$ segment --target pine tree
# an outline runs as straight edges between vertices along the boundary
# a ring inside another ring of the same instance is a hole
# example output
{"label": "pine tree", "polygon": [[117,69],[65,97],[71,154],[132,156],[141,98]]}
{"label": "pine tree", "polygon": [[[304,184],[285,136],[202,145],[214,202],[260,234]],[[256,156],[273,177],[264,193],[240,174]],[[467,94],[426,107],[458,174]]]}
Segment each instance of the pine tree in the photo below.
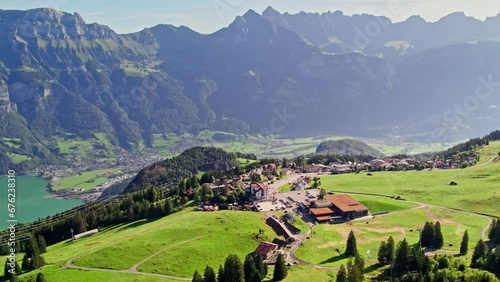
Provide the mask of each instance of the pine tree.
{"label": "pine tree", "polygon": [[399,243],[398,246],[396,253],[394,264],[394,269],[401,274],[405,273],[408,269],[408,268],[410,261],[409,257],[410,255],[410,248],[405,238],[404,240]]}
{"label": "pine tree", "polygon": [[44,274],[40,272],[41,273],[38,273],[36,278],[36,282],[46,282],[46,280]]}
{"label": "pine tree", "polygon": [[467,229],[464,233],[460,247],[460,255],[466,255],[468,252],[468,245],[469,237]]}
{"label": "pine tree", "polygon": [[226,258],[224,266],[224,282],[244,282],[244,272],[243,265],[241,261],[238,256],[230,254],[227,258]]}
{"label": "pine tree", "polygon": [[358,253],[357,249],[357,245],[355,236],[353,232],[354,231],[351,231],[348,236],[346,247],[346,249],[344,255],[348,257],[354,257]]}
{"label": "pine tree", "polygon": [[46,253],[46,243],[45,239],[42,235],[38,235],[37,238],[38,248],[41,254]]}
{"label": "pine tree", "polygon": [[274,281],[280,281],[284,280],[287,276],[287,270],[286,266],[285,261],[282,254],[280,253],[277,258],[276,264],[274,269],[273,280]]}
{"label": "pine tree", "polygon": [[420,239],[421,247],[429,247],[433,245],[434,241],[434,236],[435,232],[434,225],[432,222],[426,222],[423,229],[421,233]]}
{"label": "pine tree", "polygon": [[363,280],[364,282],[364,277],[365,261],[363,257],[358,253],[359,254],[356,254],[354,261],[354,267],[356,270],[356,281],[362,282]]}
{"label": "pine tree", "polygon": [[386,244],[387,248],[386,255],[387,255],[386,260],[389,264],[393,262],[395,258],[395,242],[392,236],[391,235],[388,239]]}
{"label": "pine tree", "polygon": [[489,249],[487,245],[483,240],[479,240],[475,247],[471,260],[471,267],[476,268],[481,267],[481,265],[479,262],[479,260],[483,259],[486,255]]}
{"label": "pine tree", "polygon": [[343,264],[342,264],[337,274],[336,281],[337,282],[347,282],[347,272]]}
{"label": "pine tree", "polygon": [[217,281],[220,282],[225,282],[226,280],[224,274],[225,276],[224,271],[224,269],[222,265],[220,265],[219,268],[217,277]]}
{"label": "pine tree", "polygon": [[30,270],[30,266],[29,259],[27,255],[24,255],[22,262],[21,267],[24,272],[29,272]]}
{"label": "pine tree", "polygon": [[256,268],[253,273],[252,272],[250,282],[260,282],[262,281],[262,277],[260,271],[259,272]]}
{"label": "pine tree", "polygon": [[28,242],[26,246],[25,253],[28,258],[31,258],[36,254],[40,253],[38,247],[38,243],[34,234],[31,234],[29,238]]}
{"label": "pine tree", "polygon": [[347,281],[350,282],[356,282],[356,276],[352,259],[351,257],[348,261],[347,266]]}
{"label": "pine tree", "polygon": [[216,282],[216,275],[214,269],[207,265],[204,272],[204,282]]}
{"label": "pine tree", "polygon": [[204,282],[203,278],[198,271],[195,271],[192,281],[193,282]]}
{"label": "pine tree", "polygon": [[500,244],[500,220],[499,218],[496,222],[494,231],[492,232],[492,236],[491,241],[495,243],[496,244]]}
{"label": "pine tree", "polygon": [[442,248],[444,244],[444,239],[441,230],[441,226],[439,221],[437,221],[434,227],[434,231],[433,246],[438,249],[440,249]]}
{"label": "pine tree", "polygon": [[174,206],[171,198],[167,198],[165,201],[164,209],[164,213],[165,215],[169,215],[173,213],[174,211]]}
{"label": "pine tree", "polygon": [[13,277],[17,276],[17,273],[12,273],[13,270],[11,268],[9,264],[9,258],[7,258],[4,267],[4,277],[5,281],[7,281],[13,279]]}
{"label": "pine tree", "polygon": [[[350,258],[347,265],[347,281],[350,282],[362,282],[364,278],[362,268],[360,264],[356,262],[356,258],[353,263],[352,257]],[[364,261],[362,264],[364,265]]]}
{"label": "pine tree", "polygon": [[253,273],[257,270],[256,267],[255,261],[254,260],[255,258],[254,253],[250,253],[245,257],[244,266],[245,282],[251,282],[253,277]]}
{"label": "pine tree", "polygon": [[388,262],[386,261],[387,255],[387,245],[385,241],[382,241],[379,248],[378,252],[378,256],[377,258],[379,263],[381,264],[385,264]]}
{"label": "pine tree", "polygon": [[262,278],[266,276],[267,274],[267,265],[265,264],[261,255],[253,252],[246,256],[244,263],[244,267],[245,281],[247,282],[258,281],[256,280],[262,281]]}
{"label": "pine tree", "polygon": [[494,241],[496,233],[497,225],[498,222],[494,220],[492,220],[489,228],[488,237],[490,241]]}
{"label": "pine tree", "polygon": [[267,264],[264,263],[264,259],[263,258],[260,254],[254,253],[255,257],[254,262],[255,260],[256,269],[259,270],[260,273],[262,278],[266,277],[266,276],[268,273],[268,269]]}

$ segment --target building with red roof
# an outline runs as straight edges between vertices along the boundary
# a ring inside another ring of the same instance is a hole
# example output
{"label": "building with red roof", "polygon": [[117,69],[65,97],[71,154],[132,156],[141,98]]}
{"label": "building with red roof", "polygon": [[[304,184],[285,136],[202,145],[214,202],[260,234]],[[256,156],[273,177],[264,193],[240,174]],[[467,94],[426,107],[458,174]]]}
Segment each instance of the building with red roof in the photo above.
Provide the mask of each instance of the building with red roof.
{"label": "building with red roof", "polygon": [[368,208],[346,194],[340,194],[338,195],[330,195],[325,197],[325,199],[310,203],[309,207],[303,205],[303,207],[309,210],[309,214],[316,218],[317,222],[341,222],[350,220],[368,215]]}

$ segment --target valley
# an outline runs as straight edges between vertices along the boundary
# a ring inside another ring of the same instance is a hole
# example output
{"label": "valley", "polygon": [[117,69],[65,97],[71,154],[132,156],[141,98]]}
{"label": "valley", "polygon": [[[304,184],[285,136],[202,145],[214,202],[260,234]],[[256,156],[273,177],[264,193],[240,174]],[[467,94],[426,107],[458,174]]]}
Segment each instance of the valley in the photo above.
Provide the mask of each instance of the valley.
{"label": "valley", "polygon": [[[465,255],[458,255],[463,233],[467,230],[472,244],[481,239],[487,241],[490,222],[500,216],[495,195],[499,192],[496,183],[499,167],[497,160],[500,149],[500,140],[478,149],[480,161],[476,165],[463,169],[429,169],[421,171],[393,171],[362,173],[319,176],[320,188],[331,194],[347,193],[366,207],[373,215],[338,224],[315,223],[305,211],[298,209],[300,202],[295,202],[294,206],[281,211],[261,212],[226,210],[211,212],[197,211],[195,202],[188,202],[176,213],[157,219],[146,219],[99,228],[99,233],[76,241],[67,240],[49,247],[44,257],[47,265],[40,269],[48,278],[56,280],[69,276],[76,281],[89,281],[93,279],[117,279],[121,281],[189,281],[194,271],[204,268],[207,262],[215,269],[224,264],[225,255],[232,253],[241,257],[251,252],[262,242],[270,242],[277,238],[284,239],[267,222],[266,218],[276,215],[280,218],[288,213],[295,217],[293,225],[300,227],[301,235],[296,235],[300,240],[295,247],[283,249],[291,259],[288,277],[283,281],[290,282],[299,281],[306,275],[310,281],[325,282],[335,278],[340,266],[348,264],[349,258],[343,255],[348,234],[353,231],[357,239],[358,251],[364,258],[366,264],[365,279],[383,281],[389,269],[376,261],[380,242],[391,236],[397,241],[404,239],[411,245],[419,244],[419,231],[426,221],[440,222],[445,245],[441,248],[426,250],[428,256],[440,255],[455,256],[457,260],[471,260],[472,252]],[[272,187],[286,199],[287,192],[281,188],[282,180]],[[283,180],[291,181],[301,175],[292,174]],[[270,273],[266,281],[272,281],[272,267]],[[455,181],[458,186],[449,186],[449,181]],[[241,163],[251,163],[240,158]],[[35,271],[26,275],[36,275]]]}
{"label": "valley", "polygon": [[[492,0],[452,5],[444,1],[415,3],[356,2],[216,1],[155,1],[143,2],[51,1],[47,6],[28,0],[5,2],[0,10],[0,187],[4,194],[0,199],[0,259],[6,261],[0,271],[0,281],[18,282],[181,281],[204,282],[445,282],[500,282],[500,94],[500,14],[493,13],[500,5]],[[383,15],[366,13],[383,7]],[[363,12],[356,15],[333,9]]]}

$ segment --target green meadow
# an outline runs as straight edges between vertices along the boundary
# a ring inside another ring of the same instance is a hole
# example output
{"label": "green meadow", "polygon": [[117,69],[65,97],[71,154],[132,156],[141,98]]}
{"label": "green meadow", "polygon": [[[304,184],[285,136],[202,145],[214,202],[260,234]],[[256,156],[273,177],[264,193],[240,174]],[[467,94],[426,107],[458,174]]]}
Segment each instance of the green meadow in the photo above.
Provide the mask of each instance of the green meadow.
{"label": "green meadow", "polygon": [[105,170],[90,171],[83,172],[78,175],[61,179],[53,182],[52,185],[52,190],[56,191],[61,190],[72,188],[77,188],[81,189],[88,190],[95,188],[95,187],[108,181],[107,175],[114,172],[114,170],[109,169]]}
{"label": "green meadow", "polygon": [[[357,220],[350,223],[332,224],[325,224],[317,225],[313,230],[312,236],[304,242],[304,246],[298,249],[296,256],[302,260],[316,265],[327,266],[339,266],[347,263],[347,259],[343,255],[348,234],[352,230],[356,236],[359,252],[364,255],[368,265],[376,264],[377,251],[381,241],[391,236],[397,241],[406,238],[410,244],[417,244],[419,236],[417,229],[422,227],[426,221],[440,221],[445,242],[445,246],[438,253],[449,254],[458,254],[463,231],[468,230],[470,238],[470,247],[472,253],[473,244],[480,239],[483,228],[488,225],[489,220],[477,215],[438,208],[426,208],[402,211],[364,220]],[[453,246],[448,245],[453,242]]]}
{"label": "green meadow", "polygon": [[[275,235],[264,222],[265,216],[259,213],[226,211],[209,213],[185,211],[154,221],[139,221],[128,224],[124,224],[109,228],[96,235],[73,242],[65,242],[50,247],[45,257],[48,263],[60,266],[64,265],[67,261],[76,257],[73,262],[74,266],[122,270],[127,270],[156,252],[167,249],[138,267],[138,271],[156,273],[184,277],[191,277],[195,270],[203,270],[207,263],[216,268],[223,263],[226,256],[230,253],[238,254],[243,260],[245,255],[254,250],[261,241],[274,239]],[[259,228],[265,230],[262,238],[256,238]]]}
{"label": "green meadow", "polygon": [[[375,172],[371,177],[364,173],[356,174],[330,175],[321,177],[322,188],[332,191],[338,191],[372,193],[400,197],[411,201],[428,203],[440,206],[460,209],[473,212],[490,214],[496,216],[500,216],[500,188],[498,184],[500,180],[500,164],[497,159],[500,148],[500,142],[494,142],[483,148],[480,155],[481,161],[476,165],[467,169],[411,171],[389,172]],[[450,181],[458,182],[458,186],[449,186]]]}
{"label": "green meadow", "polygon": [[[356,236],[360,253],[364,255],[369,269],[367,277],[374,276],[382,270],[374,267],[380,242],[392,235],[398,241],[406,237],[410,244],[417,244],[419,236],[417,229],[423,226],[426,221],[440,221],[446,245],[436,253],[454,255],[458,253],[461,239],[465,229],[470,233],[469,254],[465,258],[470,258],[474,244],[481,238],[483,229],[487,226],[489,219],[479,215],[441,207],[457,208],[473,212],[499,215],[500,197],[496,195],[500,188],[496,185],[500,179],[498,157],[500,142],[494,142],[482,149],[480,164],[468,169],[395,172],[377,172],[370,176],[365,173],[325,176],[321,177],[322,187],[332,192],[341,191],[353,192],[352,196],[368,207],[371,213],[390,212],[386,214],[349,223],[317,225],[295,254],[299,259],[317,266],[297,265],[291,267],[285,282],[306,281],[331,281],[340,265],[348,263],[343,254],[348,233],[352,230]],[[147,273],[191,278],[195,270],[203,271],[207,263],[216,269],[223,263],[226,256],[232,252],[242,259],[262,241],[271,241],[278,236],[264,223],[266,215],[262,213],[223,211],[208,213],[185,210],[173,215],[156,220],[144,220],[118,225],[103,229],[98,234],[72,242],[68,240],[48,248],[48,253],[44,255],[47,265],[38,270],[43,272],[49,281],[175,281],[166,277],[152,276]],[[88,189],[105,180],[106,171],[95,171],[58,181],[58,187],[76,187]],[[370,193],[401,197],[408,201],[397,200],[386,197],[362,195],[355,193]],[[309,226],[297,217],[296,226],[304,232]],[[297,146],[296,141],[303,142],[308,140],[281,140],[291,146]],[[70,260],[74,267],[99,269],[80,270],[65,267]],[[264,234],[257,239],[258,229],[264,229]],[[448,186],[450,181],[458,182],[458,186]],[[163,140],[165,146],[174,140]],[[36,271],[21,277],[37,275]],[[412,202],[426,203],[431,205],[418,205]],[[240,159],[243,166],[248,160]],[[140,274],[134,273],[135,268]]]}

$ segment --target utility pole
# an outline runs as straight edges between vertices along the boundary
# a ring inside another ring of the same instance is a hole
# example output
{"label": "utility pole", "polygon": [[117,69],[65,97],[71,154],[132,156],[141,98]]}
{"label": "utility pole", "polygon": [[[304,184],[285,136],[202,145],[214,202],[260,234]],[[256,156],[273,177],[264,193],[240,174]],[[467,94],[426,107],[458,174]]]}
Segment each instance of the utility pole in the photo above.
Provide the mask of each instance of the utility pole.
{"label": "utility pole", "polygon": [[71,229],[71,233],[72,241],[74,242],[75,241],[74,234],[73,235],[74,231],[72,227]]}

